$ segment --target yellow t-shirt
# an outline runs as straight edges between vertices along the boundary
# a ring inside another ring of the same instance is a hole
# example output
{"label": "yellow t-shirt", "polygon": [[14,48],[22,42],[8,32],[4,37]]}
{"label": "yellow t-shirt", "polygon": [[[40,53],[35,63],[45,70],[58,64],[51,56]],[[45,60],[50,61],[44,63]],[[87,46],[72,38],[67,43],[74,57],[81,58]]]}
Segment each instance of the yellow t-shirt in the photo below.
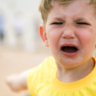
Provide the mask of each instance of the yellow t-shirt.
{"label": "yellow t-shirt", "polygon": [[54,58],[50,57],[51,58],[48,58],[41,64],[37,67],[30,70],[30,72],[29,72],[27,80],[28,84],[28,88],[30,92],[31,96],[96,96],[96,62],[95,58],[93,58],[95,62],[95,66],[91,73],[89,74],[84,78],[74,82],[68,83],[61,82],[56,76],[57,69],[56,68],[56,64]]}

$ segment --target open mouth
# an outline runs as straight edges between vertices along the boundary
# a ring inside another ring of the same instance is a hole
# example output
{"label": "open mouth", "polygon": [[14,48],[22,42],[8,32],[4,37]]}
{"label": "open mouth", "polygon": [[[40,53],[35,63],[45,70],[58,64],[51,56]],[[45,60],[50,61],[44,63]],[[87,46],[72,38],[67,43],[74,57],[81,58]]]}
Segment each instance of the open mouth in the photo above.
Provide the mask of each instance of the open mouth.
{"label": "open mouth", "polygon": [[60,49],[64,52],[69,53],[74,53],[78,51],[78,48],[73,46],[64,46]]}

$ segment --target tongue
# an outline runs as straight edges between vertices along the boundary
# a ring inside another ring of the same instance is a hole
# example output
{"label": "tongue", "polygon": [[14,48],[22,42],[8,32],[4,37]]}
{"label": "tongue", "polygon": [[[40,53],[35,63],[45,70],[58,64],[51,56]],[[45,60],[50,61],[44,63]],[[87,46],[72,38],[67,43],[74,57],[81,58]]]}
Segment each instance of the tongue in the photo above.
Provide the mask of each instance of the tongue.
{"label": "tongue", "polygon": [[64,47],[61,49],[65,52],[69,53],[73,53],[77,51],[77,48],[73,47]]}

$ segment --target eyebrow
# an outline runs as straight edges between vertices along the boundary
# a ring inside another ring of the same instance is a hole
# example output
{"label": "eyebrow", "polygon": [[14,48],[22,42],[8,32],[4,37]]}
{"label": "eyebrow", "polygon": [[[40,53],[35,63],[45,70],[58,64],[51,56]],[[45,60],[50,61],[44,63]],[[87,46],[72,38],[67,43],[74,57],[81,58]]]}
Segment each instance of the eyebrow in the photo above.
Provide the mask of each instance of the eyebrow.
{"label": "eyebrow", "polygon": [[65,19],[60,17],[51,18],[54,20],[60,20],[61,21]]}
{"label": "eyebrow", "polygon": [[[76,17],[78,18],[73,18],[74,20],[78,19],[76,20],[90,20],[90,18],[86,17]],[[66,18],[64,17],[53,17],[52,19],[62,20]]]}
{"label": "eyebrow", "polygon": [[91,19],[87,17],[77,17],[79,18],[75,18],[74,20],[79,21],[83,20],[87,20],[91,22]]}
{"label": "eyebrow", "polygon": [[73,19],[76,21],[80,21],[85,20],[89,23],[92,24],[92,20],[90,18],[86,17],[80,17]]}
{"label": "eyebrow", "polygon": [[[86,20],[87,21],[91,24],[92,24],[92,22],[90,18],[86,17],[78,16],[80,17],[73,18],[73,20],[78,21]],[[65,20],[65,16],[61,17],[57,16],[59,17],[54,17],[50,19],[62,21]]]}

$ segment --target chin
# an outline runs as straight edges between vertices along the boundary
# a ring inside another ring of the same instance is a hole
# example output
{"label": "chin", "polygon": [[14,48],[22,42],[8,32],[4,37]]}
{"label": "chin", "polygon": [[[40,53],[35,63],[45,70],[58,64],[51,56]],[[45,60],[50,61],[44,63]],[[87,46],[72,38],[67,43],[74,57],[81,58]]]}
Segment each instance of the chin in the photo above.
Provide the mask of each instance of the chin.
{"label": "chin", "polygon": [[75,68],[79,66],[80,64],[80,62],[74,62],[74,60],[69,61],[69,59],[67,62],[63,62],[59,63],[61,65],[65,68]]}

